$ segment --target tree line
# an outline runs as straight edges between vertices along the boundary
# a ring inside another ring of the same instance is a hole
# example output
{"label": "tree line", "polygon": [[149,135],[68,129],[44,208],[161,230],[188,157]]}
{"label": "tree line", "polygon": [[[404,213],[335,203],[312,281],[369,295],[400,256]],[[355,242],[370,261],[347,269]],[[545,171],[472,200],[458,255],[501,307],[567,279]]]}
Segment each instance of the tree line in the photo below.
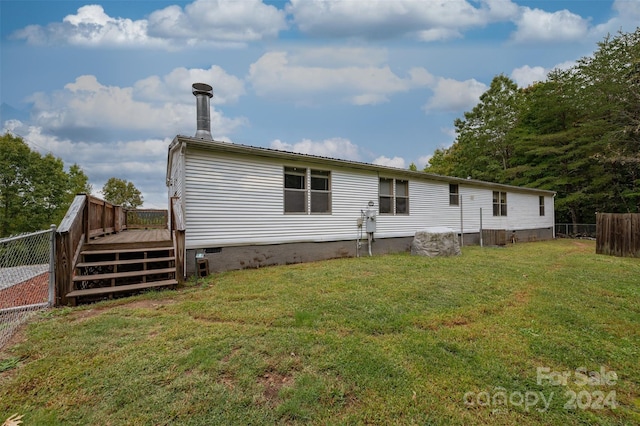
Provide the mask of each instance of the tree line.
{"label": "tree line", "polygon": [[425,169],[426,172],[557,191],[555,206],[557,222],[580,223],[595,223],[595,212],[640,212],[640,27],[634,32],[605,37],[592,56],[581,58],[570,69],[554,69],[545,80],[522,89],[504,74],[496,76],[476,106],[454,122],[457,138],[451,147],[436,150]]}
{"label": "tree line", "polygon": [[[52,224],[59,224],[66,213],[76,194],[84,193],[90,194],[93,189],[88,177],[78,164],[73,164],[66,171],[63,161],[50,153],[43,155],[32,149],[21,137],[6,133],[0,137],[0,238],[12,235],[46,229]],[[142,194],[132,183],[122,179],[110,178],[102,189],[105,200],[127,208],[136,208],[143,204]]]}

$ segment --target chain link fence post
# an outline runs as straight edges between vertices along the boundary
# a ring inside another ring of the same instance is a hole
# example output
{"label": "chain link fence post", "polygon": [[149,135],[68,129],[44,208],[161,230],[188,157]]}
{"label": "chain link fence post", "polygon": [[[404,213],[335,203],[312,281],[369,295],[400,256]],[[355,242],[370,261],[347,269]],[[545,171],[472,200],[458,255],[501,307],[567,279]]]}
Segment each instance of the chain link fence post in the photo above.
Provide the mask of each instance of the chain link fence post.
{"label": "chain link fence post", "polygon": [[55,282],[55,239],[56,227],[52,224],[51,229],[0,239],[0,349],[6,344],[20,325],[24,323],[34,312],[53,306],[55,294],[53,289]]}
{"label": "chain link fence post", "polygon": [[48,299],[49,307],[53,307],[55,302],[55,265],[56,249],[55,251],[56,243],[56,225],[52,224],[50,228],[50,250],[49,273],[49,278]]}

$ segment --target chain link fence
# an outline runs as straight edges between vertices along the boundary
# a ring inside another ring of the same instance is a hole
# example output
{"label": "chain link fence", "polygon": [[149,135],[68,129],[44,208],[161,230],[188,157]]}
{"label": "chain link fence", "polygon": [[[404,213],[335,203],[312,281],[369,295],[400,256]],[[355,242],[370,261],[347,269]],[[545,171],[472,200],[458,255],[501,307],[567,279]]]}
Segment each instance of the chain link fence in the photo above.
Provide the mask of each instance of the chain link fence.
{"label": "chain link fence", "polygon": [[7,238],[0,239],[0,349],[6,344],[19,326],[27,320],[33,313],[53,305],[55,279],[54,275],[55,251],[55,225],[51,229]]}
{"label": "chain link fence", "polygon": [[559,223],[555,225],[555,234],[557,238],[581,238],[596,239],[596,224],[581,224],[563,223]]}

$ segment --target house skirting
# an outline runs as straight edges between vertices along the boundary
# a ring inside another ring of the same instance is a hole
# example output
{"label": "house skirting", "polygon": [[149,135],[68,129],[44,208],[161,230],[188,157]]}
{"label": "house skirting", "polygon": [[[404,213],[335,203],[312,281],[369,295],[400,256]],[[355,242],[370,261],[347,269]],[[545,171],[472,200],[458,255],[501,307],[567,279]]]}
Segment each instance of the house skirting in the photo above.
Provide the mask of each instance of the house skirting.
{"label": "house skirting", "polygon": [[[203,258],[208,260],[209,273],[286,264],[302,263],[337,258],[356,256],[356,240],[347,241],[291,243],[268,245],[256,245],[221,247],[213,247],[199,250],[188,249],[186,253],[187,267],[187,276],[192,276],[199,273],[198,258]],[[394,238],[377,238],[372,246],[372,255],[378,255],[410,251],[413,236]],[[522,230],[516,231],[517,242],[524,242],[548,240],[553,238],[553,228]],[[479,233],[464,233],[464,245],[478,245],[480,241]],[[362,245],[360,249],[360,256],[368,256],[367,240],[362,240]],[[508,242],[510,242],[511,231],[507,231]]]}

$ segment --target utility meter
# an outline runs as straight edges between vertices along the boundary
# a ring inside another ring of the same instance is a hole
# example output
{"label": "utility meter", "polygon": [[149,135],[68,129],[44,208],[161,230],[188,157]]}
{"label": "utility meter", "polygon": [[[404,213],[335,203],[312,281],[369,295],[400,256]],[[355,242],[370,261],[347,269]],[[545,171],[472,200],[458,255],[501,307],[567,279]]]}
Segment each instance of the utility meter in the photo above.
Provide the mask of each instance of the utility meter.
{"label": "utility meter", "polygon": [[356,254],[359,258],[359,251],[361,244],[362,235],[363,231],[367,233],[368,248],[369,256],[373,255],[372,254],[372,242],[374,241],[373,237],[376,230],[376,212],[373,201],[369,201],[368,205],[366,210],[361,210],[361,216],[358,220],[358,228],[359,232],[356,245]]}
{"label": "utility meter", "polygon": [[376,232],[376,212],[373,208],[369,207],[364,213],[366,223],[365,227],[367,233],[372,233]]}

